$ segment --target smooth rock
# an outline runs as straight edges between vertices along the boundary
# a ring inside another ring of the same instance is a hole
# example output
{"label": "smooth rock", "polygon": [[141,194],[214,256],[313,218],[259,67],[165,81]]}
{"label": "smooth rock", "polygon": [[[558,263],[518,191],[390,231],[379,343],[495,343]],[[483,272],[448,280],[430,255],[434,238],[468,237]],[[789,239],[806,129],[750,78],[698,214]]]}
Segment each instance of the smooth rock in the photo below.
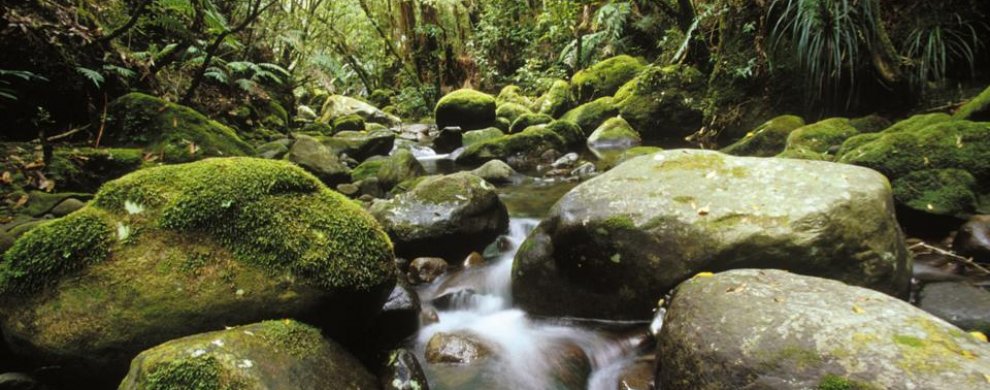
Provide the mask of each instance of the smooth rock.
{"label": "smooth rock", "polygon": [[82,208],[86,205],[86,202],[74,198],[70,198],[63,201],[56,206],[51,210],[51,214],[57,217],[62,217],[67,215]]}
{"label": "smooth rock", "polygon": [[409,274],[410,281],[414,283],[431,283],[447,271],[448,265],[444,259],[432,257],[421,257],[413,260],[410,265]]}
{"label": "smooth rock", "polygon": [[429,390],[429,384],[424,372],[415,354],[405,349],[398,349],[390,352],[381,380],[382,390]]}
{"label": "smooth rock", "polygon": [[966,331],[978,331],[990,335],[990,291],[979,288],[965,282],[941,282],[926,284],[919,293],[918,304],[920,308]]}
{"label": "smooth rock", "polygon": [[350,177],[350,170],[340,162],[337,156],[335,155],[315,138],[297,133],[295,142],[285,157],[286,160],[293,162],[314,175],[326,184],[331,185],[340,184],[349,181]]}
{"label": "smooth rock", "polygon": [[462,333],[449,333],[439,332],[430,338],[426,346],[426,360],[430,363],[439,363],[468,364],[488,358],[492,353],[492,347],[479,339],[473,335]]}
{"label": "smooth rock", "polygon": [[980,215],[970,218],[958,231],[954,239],[952,247],[959,255],[972,258],[976,261],[985,263],[990,262],[990,215]]}
{"label": "smooth rock", "polygon": [[501,160],[492,160],[487,162],[480,167],[469,172],[493,184],[502,184],[511,182],[513,177],[517,174],[513,168]]}

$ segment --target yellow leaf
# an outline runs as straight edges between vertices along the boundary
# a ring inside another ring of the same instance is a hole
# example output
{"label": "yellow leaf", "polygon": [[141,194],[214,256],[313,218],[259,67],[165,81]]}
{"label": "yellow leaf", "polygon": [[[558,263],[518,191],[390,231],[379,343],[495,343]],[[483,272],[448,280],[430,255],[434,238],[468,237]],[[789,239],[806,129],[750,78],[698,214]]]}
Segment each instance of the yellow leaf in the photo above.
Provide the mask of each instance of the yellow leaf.
{"label": "yellow leaf", "polygon": [[862,314],[866,311],[857,305],[853,305],[852,307],[852,311],[857,314]]}
{"label": "yellow leaf", "polygon": [[990,341],[988,341],[988,337],[984,333],[977,331],[973,331],[969,333],[971,335],[977,339],[985,343]]}
{"label": "yellow leaf", "polygon": [[711,272],[701,272],[697,274],[696,273],[695,278],[705,278],[712,277],[714,274]]}
{"label": "yellow leaf", "polygon": [[931,211],[932,210],[934,210],[934,206],[932,204],[928,204],[927,203],[926,208]]}

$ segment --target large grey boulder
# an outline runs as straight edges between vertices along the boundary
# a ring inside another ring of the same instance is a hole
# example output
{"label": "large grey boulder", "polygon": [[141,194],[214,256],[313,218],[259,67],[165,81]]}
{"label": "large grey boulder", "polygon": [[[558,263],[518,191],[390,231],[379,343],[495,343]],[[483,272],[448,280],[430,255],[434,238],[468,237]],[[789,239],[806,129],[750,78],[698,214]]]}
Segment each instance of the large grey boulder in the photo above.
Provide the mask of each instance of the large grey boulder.
{"label": "large grey boulder", "polygon": [[696,277],[680,285],[673,297],[658,339],[658,388],[676,389],[990,389],[990,346],[961,330],[902,301],[872,290],[850,286],[836,281],[793,274],[784,271],[746,269]]}
{"label": "large grey boulder", "polygon": [[419,182],[413,189],[388,201],[376,201],[370,210],[394,240],[396,253],[407,258],[430,256],[443,258],[449,261],[456,261],[484,248],[508,228],[508,216],[506,207],[500,200],[494,186],[475,175],[465,172],[450,175],[429,177]]}
{"label": "large grey boulder", "polygon": [[334,119],[350,115],[357,115],[362,117],[365,121],[369,122],[382,124],[388,126],[393,126],[401,123],[400,118],[386,113],[371,104],[349,97],[338,95],[334,95],[329,97],[322,107],[321,123],[331,123]]}
{"label": "large grey boulder", "polygon": [[896,294],[906,293],[911,269],[902,234],[894,216],[890,186],[883,176],[869,169],[823,162],[737,157],[702,150],[672,150],[635,158],[571,190],[552,209],[549,215],[519,248],[513,270],[513,292],[516,303],[535,314],[624,319],[647,319],[655,302],[668,290],[697,272],[744,268],[780,268],[811,275],[827,277]]}
{"label": "large grey boulder", "polygon": [[320,179],[324,184],[333,185],[344,183],[350,179],[350,169],[339,161],[338,157],[333,153],[317,139],[309,136],[298,134],[296,141],[289,150],[285,157],[285,159],[296,164]]}
{"label": "large grey boulder", "polygon": [[359,361],[338,344],[322,337],[319,330],[291,320],[279,320],[260,323],[191,336],[171,341],[142,352],[132,361],[130,372],[120,385],[119,390],[160,389],[370,389],[379,387],[378,380],[364,368]]}

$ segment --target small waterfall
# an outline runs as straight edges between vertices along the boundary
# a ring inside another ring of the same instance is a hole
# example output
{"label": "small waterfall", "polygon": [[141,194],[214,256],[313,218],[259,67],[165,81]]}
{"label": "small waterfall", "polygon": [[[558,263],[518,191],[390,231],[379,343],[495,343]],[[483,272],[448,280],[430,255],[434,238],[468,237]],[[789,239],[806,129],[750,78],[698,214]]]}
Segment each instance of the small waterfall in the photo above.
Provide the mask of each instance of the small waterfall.
{"label": "small waterfall", "polygon": [[[440,389],[464,388],[509,389],[574,389],[572,378],[567,374],[575,374],[583,381],[583,375],[588,374],[588,389],[614,389],[617,378],[625,364],[634,359],[637,347],[642,341],[643,335],[620,337],[571,325],[565,325],[534,320],[522,310],[511,308],[511,272],[513,259],[518,248],[538,223],[537,219],[515,218],[510,223],[510,233],[502,239],[509,248],[487,266],[470,268],[449,275],[419,292],[425,304],[441,296],[443,310],[437,310],[439,321],[421,329],[416,340],[416,349],[422,358],[425,354],[425,346],[436,333],[469,333],[494,346],[494,357],[485,362],[479,374],[466,368],[425,365],[431,378],[431,388]],[[471,372],[474,378],[464,383],[463,371]]]}

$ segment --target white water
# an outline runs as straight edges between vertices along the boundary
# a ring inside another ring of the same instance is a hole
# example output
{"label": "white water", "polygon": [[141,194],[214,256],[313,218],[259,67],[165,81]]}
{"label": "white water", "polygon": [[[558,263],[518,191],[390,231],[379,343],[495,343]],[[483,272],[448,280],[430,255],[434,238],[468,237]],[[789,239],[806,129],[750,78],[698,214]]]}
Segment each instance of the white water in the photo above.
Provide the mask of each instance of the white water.
{"label": "white water", "polygon": [[512,260],[518,247],[539,221],[532,219],[512,219],[508,239],[510,248],[488,266],[471,268],[450,275],[419,291],[425,306],[436,297],[452,291],[474,290],[475,294],[463,293],[452,300],[448,310],[438,311],[439,321],[421,329],[416,340],[416,350],[421,358],[425,355],[425,344],[438,332],[459,332],[473,334],[494,347],[494,356],[488,359],[480,369],[457,366],[432,365],[424,362],[432,389],[474,388],[497,389],[546,389],[565,388],[558,379],[561,375],[559,352],[579,347],[590,361],[592,372],[588,381],[588,389],[615,389],[621,370],[635,358],[635,346],[641,339],[640,335],[619,338],[583,328],[536,321],[521,310],[512,308],[511,291],[511,276]]}

